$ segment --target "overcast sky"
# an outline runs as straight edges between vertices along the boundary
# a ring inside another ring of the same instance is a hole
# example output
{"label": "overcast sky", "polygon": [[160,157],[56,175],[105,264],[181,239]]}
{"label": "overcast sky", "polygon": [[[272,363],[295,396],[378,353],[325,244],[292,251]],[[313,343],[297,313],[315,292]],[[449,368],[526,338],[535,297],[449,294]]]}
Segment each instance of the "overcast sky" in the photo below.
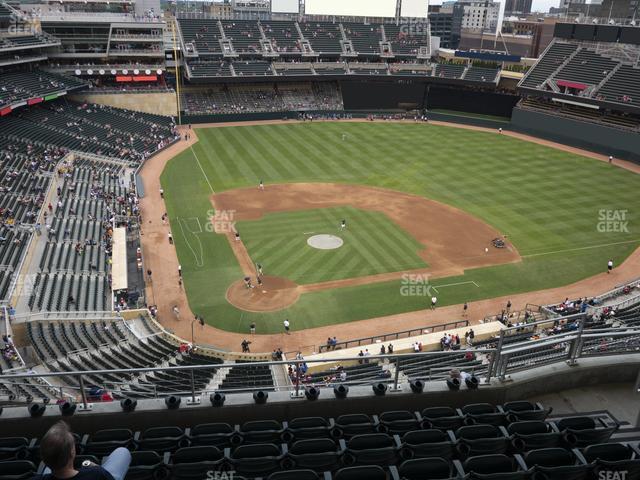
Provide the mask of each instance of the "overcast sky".
{"label": "overcast sky", "polygon": [[[533,0],[533,4],[532,9],[536,11],[548,12],[550,7],[558,7],[560,3],[560,0]],[[441,4],[443,0],[430,0],[430,4]]]}

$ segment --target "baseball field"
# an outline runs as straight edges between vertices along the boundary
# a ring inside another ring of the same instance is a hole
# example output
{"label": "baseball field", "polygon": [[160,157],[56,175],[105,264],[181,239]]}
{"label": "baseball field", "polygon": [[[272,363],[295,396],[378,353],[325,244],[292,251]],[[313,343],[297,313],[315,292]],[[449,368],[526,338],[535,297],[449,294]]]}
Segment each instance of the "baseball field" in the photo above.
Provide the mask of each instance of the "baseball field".
{"label": "baseball field", "polygon": [[[250,322],[255,322],[260,333],[281,332],[283,318],[289,318],[296,330],[427,308],[433,293],[441,306],[565,285],[604,271],[609,258],[618,264],[640,245],[640,234],[637,229],[640,183],[638,175],[599,161],[495,133],[424,124],[322,122],[197,129],[198,143],[169,162],[161,178],[169,217],[191,310],[218,328],[245,333]],[[306,241],[316,233],[338,236],[344,245],[332,251],[311,248]],[[255,282],[255,267],[259,263],[264,268],[265,286],[253,289],[236,288],[247,275]],[[256,308],[236,308],[230,290],[235,285],[235,294],[256,297]],[[260,301],[279,302],[278,288],[296,289],[279,308],[260,308]],[[503,237],[507,248],[495,249],[490,240]],[[429,289],[406,288],[406,284],[427,282]],[[257,186],[263,180],[264,192]]]}

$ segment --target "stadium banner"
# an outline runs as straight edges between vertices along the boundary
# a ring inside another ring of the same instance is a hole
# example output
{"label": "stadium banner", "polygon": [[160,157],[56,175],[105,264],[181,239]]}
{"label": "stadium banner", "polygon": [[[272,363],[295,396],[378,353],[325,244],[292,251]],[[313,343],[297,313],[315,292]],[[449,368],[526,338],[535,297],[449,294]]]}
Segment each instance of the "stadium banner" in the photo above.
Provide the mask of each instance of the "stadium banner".
{"label": "stadium banner", "polygon": [[132,77],[130,76],[116,76],[116,82],[130,82],[132,81]]}
{"label": "stadium banner", "polygon": [[37,98],[28,99],[27,101],[27,105],[34,105],[42,102],[45,100],[41,97],[37,97]]}
{"label": "stadium banner", "polygon": [[347,1],[343,0],[306,0],[305,5],[305,14],[310,15],[323,15],[355,17],[384,17],[393,18],[396,14],[396,10],[397,0],[351,0]]}
{"label": "stadium banner", "polygon": [[12,112],[12,108],[10,107],[5,107],[7,108],[0,109],[0,116],[4,116],[9,114]]}
{"label": "stadium banner", "polygon": [[272,13],[295,13],[295,14],[299,13],[299,0],[271,0],[271,9]]}
{"label": "stadium banner", "polygon": [[157,76],[155,75],[150,75],[146,76],[134,76],[133,79],[134,82],[146,82],[157,81]]}
{"label": "stadium banner", "polygon": [[44,101],[50,101],[58,98],[59,96],[59,94],[52,94],[44,97]]}

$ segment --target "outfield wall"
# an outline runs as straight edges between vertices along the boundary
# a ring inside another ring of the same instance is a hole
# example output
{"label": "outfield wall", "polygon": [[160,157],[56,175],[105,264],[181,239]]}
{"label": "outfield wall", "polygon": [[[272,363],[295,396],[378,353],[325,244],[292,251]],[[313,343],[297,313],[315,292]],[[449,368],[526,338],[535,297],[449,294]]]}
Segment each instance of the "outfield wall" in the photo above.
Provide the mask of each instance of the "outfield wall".
{"label": "outfield wall", "polygon": [[640,134],[638,133],[591,123],[519,108],[514,108],[510,128],[513,130],[550,140],[624,159],[640,163]]}

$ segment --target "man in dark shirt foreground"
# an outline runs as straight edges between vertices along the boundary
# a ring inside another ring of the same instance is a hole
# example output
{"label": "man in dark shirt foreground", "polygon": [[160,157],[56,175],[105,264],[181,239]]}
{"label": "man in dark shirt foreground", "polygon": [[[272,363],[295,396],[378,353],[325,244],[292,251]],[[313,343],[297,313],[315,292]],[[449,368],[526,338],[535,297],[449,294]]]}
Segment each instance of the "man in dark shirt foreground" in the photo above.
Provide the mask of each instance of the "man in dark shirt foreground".
{"label": "man in dark shirt foreground", "polygon": [[66,422],[60,421],[51,427],[42,439],[40,446],[41,459],[45,463],[46,467],[42,474],[34,478],[41,480],[124,480],[131,461],[131,453],[125,448],[118,448],[105,458],[101,466],[91,464],[76,470],[74,466],[74,461],[76,456],[75,445],[75,440]]}

